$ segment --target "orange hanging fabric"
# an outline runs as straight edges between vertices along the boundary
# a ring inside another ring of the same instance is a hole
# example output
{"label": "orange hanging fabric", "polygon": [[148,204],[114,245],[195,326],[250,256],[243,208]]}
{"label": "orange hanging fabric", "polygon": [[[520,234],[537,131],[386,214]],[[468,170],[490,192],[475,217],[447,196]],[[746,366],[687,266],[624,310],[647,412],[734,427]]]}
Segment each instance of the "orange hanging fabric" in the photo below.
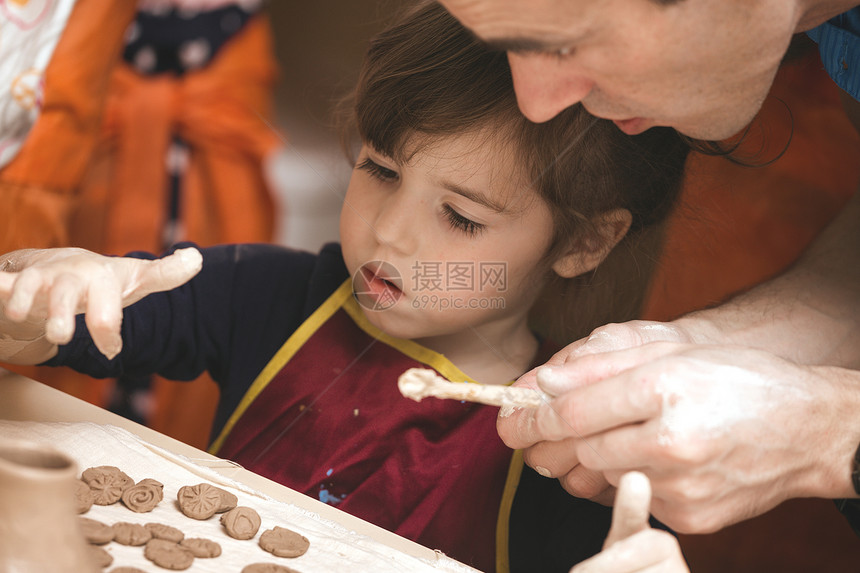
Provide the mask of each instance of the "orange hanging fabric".
{"label": "orange hanging fabric", "polygon": [[102,139],[82,188],[81,199],[74,217],[72,236],[79,245],[118,255],[134,250],[161,251],[168,198],[167,182],[169,174],[165,159],[170,142],[175,135],[189,145],[189,162],[182,181],[181,223],[186,233],[181,237],[205,245],[228,242],[271,241],[275,230],[275,205],[263,174],[263,160],[281,145],[281,137],[270,128],[271,96],[277,72],[267,18],[257,15],[203,68],[180,76],[169,74],[142,76],[126,63],[119,64],[113,75],[104,119]]}
{"label": "orange hanging fabric", "polygon": [[45,71],[44,80],[45,87],[44,102],[39,116],[17,155],[0,172],[0,253],[22,248],[40,248],[64,246],[68,243],[67,218],[75,195],[99,136],[101,116],[110,74],[119,56],[125,30],[135,14],[135,2],[105,2],[101,0],[78,0],[70,15],[65,28]]}

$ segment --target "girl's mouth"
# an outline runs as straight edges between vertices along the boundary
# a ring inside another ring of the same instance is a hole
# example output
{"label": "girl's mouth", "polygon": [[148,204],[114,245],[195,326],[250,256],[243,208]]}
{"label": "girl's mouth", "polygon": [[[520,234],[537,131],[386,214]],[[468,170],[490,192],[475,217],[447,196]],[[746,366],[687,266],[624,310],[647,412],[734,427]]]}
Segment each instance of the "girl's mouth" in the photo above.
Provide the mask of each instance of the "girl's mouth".
{"label": "girl's mouth", "polygon": [[392,306],[403,296],[402,279],[396,268],[392,265],[384,261],[373,261],[363,264],[355,276],[361,280],[353,280],[353,287],[356,295],[362,304],[366,302],[375,310],[383,310]]}

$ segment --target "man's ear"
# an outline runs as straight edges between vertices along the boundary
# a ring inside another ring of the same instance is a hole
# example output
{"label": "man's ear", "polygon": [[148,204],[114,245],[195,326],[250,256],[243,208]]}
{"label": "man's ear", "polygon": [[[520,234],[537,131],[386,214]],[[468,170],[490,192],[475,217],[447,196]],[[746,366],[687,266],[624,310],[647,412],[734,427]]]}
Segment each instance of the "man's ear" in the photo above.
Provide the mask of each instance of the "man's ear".
{"label": "man's ear", "polygon": [[592,270],[598,266],[625,235],[629,229],[632,222],[632,215],[627,209],[617,209],[600,214],[593,221],[596,231],[596,238],[582,242],[579,242],[562,255],[553,263],[552,268],[555,273],[564,278],[571,278]]}

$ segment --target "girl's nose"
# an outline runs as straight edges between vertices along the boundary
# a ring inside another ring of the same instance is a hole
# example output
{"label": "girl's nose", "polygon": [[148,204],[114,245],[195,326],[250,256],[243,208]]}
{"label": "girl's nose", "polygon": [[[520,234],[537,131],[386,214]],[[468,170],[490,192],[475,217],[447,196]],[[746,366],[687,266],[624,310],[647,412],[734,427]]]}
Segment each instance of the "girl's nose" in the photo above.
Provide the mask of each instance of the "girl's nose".
{"label": "girl's nose", "polygon": [[379,241],[390,249],[396,252],[406,253],[411,252],[415,245],[417,234],[420,228],[420,222],[416,220],[418,211],[417,206],[409,204],[409,200],[404,192],[398,191],[390,196],[381,204],[373,224],[374,230]]}
{"label": "girl's nose", "polygon": [[565,109],[581,101],[591,92],[594,82],[584,75],[575,66],[574,62],[560,61],[547,54],[520,54],[509,52],[508,57],[519,108],[526,117],[536,123],[548,121]]}

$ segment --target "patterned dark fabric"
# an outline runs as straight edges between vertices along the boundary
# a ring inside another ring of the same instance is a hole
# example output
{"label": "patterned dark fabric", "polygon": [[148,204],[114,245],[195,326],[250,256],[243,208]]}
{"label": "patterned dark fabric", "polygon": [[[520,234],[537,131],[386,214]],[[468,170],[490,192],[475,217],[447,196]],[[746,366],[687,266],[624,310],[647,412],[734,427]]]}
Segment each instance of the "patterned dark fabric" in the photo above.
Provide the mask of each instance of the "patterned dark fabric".
{"label": "patterned dark fabric", "polygon": [[146,75],[169,73],[180,75],[206,66],[229,39],[241,30],[256,11],[247,11],[236,4],[210,11],[194,13],[174,8],[164,12],[138,12],[134,21],[127,30],[123,59],[140,73]]}

